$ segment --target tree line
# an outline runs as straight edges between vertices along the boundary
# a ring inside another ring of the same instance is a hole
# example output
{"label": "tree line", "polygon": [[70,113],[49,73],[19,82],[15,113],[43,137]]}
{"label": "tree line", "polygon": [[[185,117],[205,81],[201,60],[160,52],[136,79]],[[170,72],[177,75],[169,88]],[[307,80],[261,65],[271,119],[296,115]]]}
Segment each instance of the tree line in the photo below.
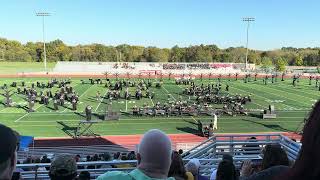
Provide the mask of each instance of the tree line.
{"label": "tree line", "polygon": [[[215,45],[197,45],[186,47],[175,46],[171,48],[145,47],[124,44],[116,46],[109,46],[101,44],[94,44],[70,46],[59,40],[56,40],[46,43],[46,53],[48,62],[63,61],[88,61],[111,62],[117,61],[128,62],[228,62],[241,63],[245,62],[246,49],[243,47],[233,47],[222,49]],[[267,67],[272,65],[276,67],[276,69],[281,71],[284,65],[309,66],[320,66],[320,48],[302,48],[284,47],[280,49],[269,51],[249,50],[248,62]],[[8,40],[4,38],[0,38],[0,60],[5,61],[42,62],[44,58],[43,45],[41,42],[28,42],[24,44],[14,40]]]}

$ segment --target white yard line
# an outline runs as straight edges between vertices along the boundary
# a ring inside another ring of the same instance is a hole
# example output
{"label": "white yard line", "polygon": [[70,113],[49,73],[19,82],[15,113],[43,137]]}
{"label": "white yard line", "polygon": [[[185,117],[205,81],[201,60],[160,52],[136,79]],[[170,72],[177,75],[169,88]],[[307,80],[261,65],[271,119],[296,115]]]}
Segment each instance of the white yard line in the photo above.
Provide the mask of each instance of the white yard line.
{"label": "white yard line", "polygon": [[95,112],[96,112],[104,99],[104,98],[108,91],[108,89],[106,89],[106,91],[103,96],[101,101],[99,103],[95,110]]}
{"label": "white yard line", "polygon": [[[292,94],[296,96],[299,96],[305,99],[306,98],[312,100],[315,98],[305,97],[307,96],[302,96],[298,94],[293,93],[285,91],[270,87],[266,87],[270,89],[270,90],[279,91],[281,95],[282,93],[291,94]],[[295,101],[297,100],[295,100],[287,97],[286,97],[279,95],[279,96]],[[301,102],[299,101],[297,101],[297,102]]]}
{"label": "white yard line", "polygon": [[152,98],[149,98],[153,106],[154,106],[154,102],[153,102]]}
{"label": "white yard line", "polygon": [[[87,93],[88,90],[93,86],[95,85],[90,86],[89,89],[88,87],[86,91],[82,93],[79,97],[79,99],[86,93]],[[71,108],[72,103],[69,103],[71,104],[67,106],[68,108],[66,108],[62,111],[59,113],[61,113],[65,112],[70,106]]]}
{"label": "white yard line", "polygon": [[[263,96],[257,95],[258,94],[253,94],[253,96],[257,96],[263,98],[267,100],[272,101],[272,100]],[[296,109],[296,108],[283,103],[281,103],[281,104],[286,106],[292,109]],[[271,93],[272,94],[278,96],[280,95],[278,95]],[[249,87],[247,88],[254,89],[250,87]],[[233,87],[233,88],[238,89],[238,88]],[[241,84],[240,86],[242,86]],[[245,87],[247,87],[246,85]]]}
{"label": "white yard line", "polygon": [[86,92],[94,86],[95,85],[91,85],[84,93],[79,96],[80,99],[85,93],[88,93]]}
{"label": "white yard line", "polygon": [[169,95],[175,100],[177,99],[163,86],[162,85],[163,88],[168,94]]}
{"label": "white yard line", "polygon": [[197,124],[198,122],[192,115],[191,117]]}
{"label": "white yard line", "polygon": [[126,100],[126,108],[125,112],[127,112],[128,107],[127,98]]}
{"label": "white yard line", "polygon": [[[265,107],[257,103],[253,102],[250,102],[257,105],[265,109]],[[247,92],[243,90],[238,88],[232,87],[233,88],[241,91],[247,93]],[[264,98],[264,97],[254,94],[254,95]]]}
{"label": "white yard line", "polygon": [[[30,114],[29,112],[25,114],[21,117],[15,120],[14,122],[18,122],[25,117]],[[43,103],[42,105],[41,105],[38,107],[33,110],[35,111],[44,105]]]}
{"label": "white yard line", "polygon": [[[14,121],[15,122],[19,122],[22,118],[26,117],[29,113],[27,113],[25,114],[19,118]],[[41,120],[41,122],[42,122],[42,121]]]}
{"label": "white yard line", "polygon": [[[290,97],[281,96],[283,95],[273,93],[269,91],[266,91],[266,93],[272,94],[272,95],[284,98],[285,99],[297,102],[301,104],[302,103],[306,105],[310,105],[311,107],[311,105],[297,100],[289,98]],[[265,88],[267,88],[271,90],[276,90],[276,89],[265,86]],[[276,91],[278,91],[286,93],[289,93],[284,91],[279,90]],[[249,86],[247,87],[246,85],[247,88],[254,89],[254,88]],[[294,107],[290,106],[287,105],[287,106],[292,108],[295,109]],[[241,84],[240,86],[242,86]]]}
{"label": "white yard line", "polygon": [[0,112],[1,112],[7,109],[9,107],[4,107],[4,109],[0,110]]}

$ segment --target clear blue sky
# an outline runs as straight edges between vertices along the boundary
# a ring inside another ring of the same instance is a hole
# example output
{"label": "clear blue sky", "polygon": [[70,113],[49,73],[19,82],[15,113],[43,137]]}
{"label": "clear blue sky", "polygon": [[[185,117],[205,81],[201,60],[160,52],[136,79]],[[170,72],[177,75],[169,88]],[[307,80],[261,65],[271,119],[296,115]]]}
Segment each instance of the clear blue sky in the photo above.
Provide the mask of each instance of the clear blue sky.
{"label": "clear blue sky", "polygon": [[279,48],[283,46],[310,47],[320,46],[320,0],[314,0],[198,0],[9,0],[0,0],[0,37],[18,40],[24,43],[28,41],[42,41],[42,23],[41,18],[35,16],[35,12],[46,11],[53,14],[46,19],[46,40],[60,39],[70,45],[82,43],[86,44],[95,42],[110,45],[124,44],[166,47],[171,47],[175,45],[186,46],[197,44],[215,44],[222,48],[233,46],[244,46],[246,39],[246,26],[241,17],[251,16],[257,18],[250,28],[249,48],[265,50]]}

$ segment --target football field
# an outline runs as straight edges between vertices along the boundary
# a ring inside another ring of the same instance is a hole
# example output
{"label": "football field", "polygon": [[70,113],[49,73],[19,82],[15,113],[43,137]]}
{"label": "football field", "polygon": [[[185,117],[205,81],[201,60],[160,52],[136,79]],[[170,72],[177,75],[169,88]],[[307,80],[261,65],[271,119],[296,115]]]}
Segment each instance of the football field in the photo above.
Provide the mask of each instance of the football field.
{"label": "football field", "polygon": [[[262,79],[255,81],[253,79],[247,83],[240,79],[237,81],[234,79],[221,79],[223,92],[227,83],[230,87],[229,93],[232,95],[238,94],[245,95],[251,95],[253,101],[244,106],[249,112],[249,116],[232,116],[224,115],[218,118],[218,133],[239,133],[262,132],[296,131],[314,103],[319,99],[320,92],[315,85],[315,80],[309,85],[309,79],[301,79],[294,88],[292,84],[292,79],[278,80],[274,83],[269,82],[265,86]],[[93,119],[102,120],[110,99],[104,98],[100,101],[95,98],[98,90],[103,97],[110,90],[105,87],[105,81],[103,78],[103,84],[90,84],[88,78],[83,78],[87,83],[82,84],[80,78],[73,78],[71,85],[79,96],[78,111],[72,111],[70,103],[66,103],[64,107],[60,106],[58,111],[54,110],[51,98],[48,106],[39,103],[35,103],[35,112],[27,113],[28,103],[24,95],[15,93],[12,97],[13,103],[13,107],[4,107],[5,97],[0,95],[0,122],[13,128],[23,135],[29,135],[39,137],[56,137],[67,136],[62,130],[62,126],[56,123],[61,120],[70,127],[76,127],[80,121],[85,119],[84,114],[84,110],[87,105],[91,105],[93,110]],[[117,135],[142,134],[146,131],[153,128],[161,129],[167,133],[197,133],[197,120],[206,121],[210,121],[211,116],[169,116],[171,117],[159,116],[154,117],[148,116],[135,117],[126,113],[122,113],[119,121],[103,121],[92,126],[94,132],[101,135]],[[121,99],[112,102],[112,109],[116,111],[127,112],[131,112],[133,106],[140,106],[147,105],[151,107],[158,102],[163,103],[171,101],[184,100],[194,100],[194,97],[182,95],[182,91],[189,86],[183,85],[176,85],[174,79],[164,79],[161,88],[155,88],[156,79],[152,79],[153,84],[151,89],[155,94],[154,99],[144,97],[140,101],[133,98],[129,100]],[[7,84],[12,91],[16,93],[17,89],[9,86],[15,80],[20,87],[23,80],[28,88],[37,81],[47,83],[49,78],[1,78],[0,85]],[[274,105],[276,110],[277,115],[277,119],[261,119],[260,115],[263,110],[268,108],[270,104]],[[196,84],[218,83],[218,79],[213,79],[195,80]],[[130,87],[129,90],[133,96],[136,89],[135,87]],[[57,86],[51,89],[53,93],[59,89]],[[48,90],[46,89],[36,88],[37,92]],[[139,81],[139,79],[130,79],[130,81]],[[4,94],[4,90],[0,90],[0,94]],[[114,83],[117,79],[110,79]],[[122,97],[125,87],[121,93]]]}

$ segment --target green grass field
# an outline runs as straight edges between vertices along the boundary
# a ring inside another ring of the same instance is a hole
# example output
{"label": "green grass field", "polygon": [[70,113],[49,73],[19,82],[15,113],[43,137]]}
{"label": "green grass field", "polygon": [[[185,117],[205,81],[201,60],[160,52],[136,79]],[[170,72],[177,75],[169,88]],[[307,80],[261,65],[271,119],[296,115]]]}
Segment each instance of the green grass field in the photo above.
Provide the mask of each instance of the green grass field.
{"label": "green grass field", "polygon": [[[292,80],[288,79],[283,82],[279,80],[273,84],[264,85],[261,79],[244,84],[243,80],[233,80],[222,79],[223,91],[227,82],[230,86],[230,94],[252,95],[253,102],[249,103],[246,108],[253,112],[248,116],[223,116],[218,119],[219,133],[233,133],[266,132],[295,131],[306,116],[311,107],[319,97],[320,92],[317,89],[314,84],[310,86],[308,80],[301,80],[295,88],[291,84]],[[72,85],[80,97],[80,102],[78,106],[78,112],[74,112],[70,109],[71,105],[67,103],[67,107],[59,107],[59,111],[54,112],[52,101],[47,108],[43,105],[36,103],[35,108],[36,112],[28,113],[23,108],[11,107],[5,108],[3,104],[0,104],[0,122],[13,128],[24,135],[30,135],[38,137],[58,137],[67,135],[61,129],[62,127],[55,122],[62,121],[71,126],[76,126],[80,120],[85,119],[78,113],[83,113],[85,106],[90,104],[95,112],[101,114],[105,111],[108,101],[106,98],[101,102],[96,101],[96,92],[100,91],[103,96],[108,90],[102,85],[81,84],[80,79],[72,79]],[[211,120],[209,116],[185,117],[176,116],[168,117],[136,117],[129,115],[121,115],[120,121],[115,121],[103,122],[93,125],[93,130],[100,135],[115,135],[142,134],[146,131],[152,128],[157,128],[169,133],[196,133],[197,129],[196,120],[207,121]],[[167,102],[168,100],[185,99],[190,97],[180,95],[182,91],[187,86],[181,85],[176,85],[173,80],[166,79],[160,89],[154,87],[154,84],[151,90],[155,92],[155,99],[144,98],[141,100],[127,100],[122,99],[114,102],[112,106],[114,110],[130,111],[134,105],[140,106],[146,103],[151,106],[157,102]],[[264,120],[257,117],[261,110],[266,109],[269,104],[274,104],[277,112],[277,119],[272,119]],[[36,79],[32,78],[11,79],[0,79],[1,86],[5,83],[8,85],[17,80],[19,87],[24,80],[30,88],[32,82],[39,81],[47,82],[49,79],[40,78]],[[22,95],[16,94],[12,96],[15,105],[27,106],[27,102],[24,100]],[[216,83],[218,79],[202,80],[196,80],[197,84],[212,82]],[[0,96],[0,102],[4,102],[4,97]],[[133,87],[130,91],[136,91]],[[59,88],[55,87],[52,92]]]}
{"label": "green grass field", "polygon": [[[26,72],[39,72],[44,71],[44,66],[43,62],[10,62],[0,61],[0,74],[12,74]],[[48,61],[47,66],[48,70],[52,69],[55,65],[57,63],[49,62]]]}

